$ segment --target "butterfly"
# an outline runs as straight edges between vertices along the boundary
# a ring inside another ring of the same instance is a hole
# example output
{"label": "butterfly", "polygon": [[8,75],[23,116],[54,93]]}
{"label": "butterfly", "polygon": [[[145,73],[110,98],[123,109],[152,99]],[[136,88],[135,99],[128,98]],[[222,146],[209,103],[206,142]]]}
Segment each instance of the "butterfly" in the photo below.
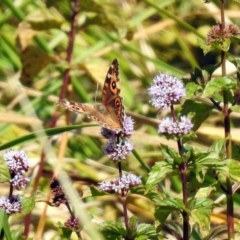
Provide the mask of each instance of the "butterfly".
{"label": "butterfly", "polygon": [[95,104],[94,108],[84,104],[83,104],[66,100],[59,100],[57,104],[59,106],[64,107],[69,110],[74,112],[86,114],[94,120],[101,126],[117,133],[121,131],[123,127],[123,123],[125,115],[124,107],[122,102],[122,98],[119,95],[121,90],[117,88],[117,83],[119,80],[119,67],[118,60],[114,59],[107,73],[103,87],[102,92],[102,103]]}

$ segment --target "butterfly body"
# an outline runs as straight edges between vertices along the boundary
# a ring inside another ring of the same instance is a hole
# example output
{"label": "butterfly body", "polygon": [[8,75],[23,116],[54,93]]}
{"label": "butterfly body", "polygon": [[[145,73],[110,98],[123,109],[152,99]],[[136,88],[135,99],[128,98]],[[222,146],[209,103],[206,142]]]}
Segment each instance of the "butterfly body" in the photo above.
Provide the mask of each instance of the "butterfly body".
{"label": "butterfly body", "polygon": [[118,76],[119,74],[118,70],[119,66],[116,58],[112,63],[107,73],[104,84],[102,92],[102,103],[95,104],[95,106],[91,107],[85,104],[78,103],[65,100],[59,100],[58,105],[66,108],[71,111],[77,112],[78,113],[82,113],[86,114],[101,125],[101,126],[109,129],[116,132],[120,132],[123,127],[123,123],[125,114],[123,105],[122,104],[122,99],[119,95],[121,90],[117,88],[117,83],[119,80]]}

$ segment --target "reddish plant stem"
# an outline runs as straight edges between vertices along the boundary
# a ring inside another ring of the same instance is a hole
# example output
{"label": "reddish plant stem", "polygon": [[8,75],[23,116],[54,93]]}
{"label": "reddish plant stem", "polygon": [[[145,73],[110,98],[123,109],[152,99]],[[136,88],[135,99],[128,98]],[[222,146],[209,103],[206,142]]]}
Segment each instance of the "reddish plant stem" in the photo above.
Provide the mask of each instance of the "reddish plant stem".
{"label": "reddish plant stem", "polygon": [[[69,41],[68,43],[66,60],[69,64],[71,62],[73,51],[74,44],[75,38],[75,32],[76,18],[79,11],[80,1],[81,0],[75,0],[72,9],[72,11],[70,19],[70,30],[68,33],[68,37]],[[67,90],[67,88],[69,84],[71,79],[70,74],[71,69],[69,68],[67,68],[64,73],[63,76],[63,83],[59,97],[61,99],[62,99],[66,96]]]}
{"label": "reddish plant stem", "polygon": [[[187,162],[185,161],[181,163],[180,162],[179,169],[181,178],[183,195],[183,202],[186,207],[187,204],[188,197],[187,192],[187,177],[186,173],[187,169]],[[188,240],[189,238],[189,217],[187,213],[188,212],[183,211],[182,213],[183,219],[183,238],[184,240]],[[182,143],[180,139],[178,139],[177,142],[179,154],[181,156],[183,156],[183,147]],[[174,122],[177,122],[175,111],[173,105],[170,106],[171,110],[171,114]]]}
{"label": "reddish plant stem", "polygon": [[[76,18],[79,11],[80,1],[81,0],[75,0],[73,3],[71,16],[70,17],[70,30],[68,34],[68,43],[66,60],[69,64],[70,63],[72,58],[73,49],[75,37],[75,30]],[[70,82],[71,81],[70,74],[71,69],[69,68],[67,69],[66,69],[63,75],[63,83],[59,96],[60,100],[61,98],[62,100],[67,93],[67,89]],[[40,162],[38,172],[36,176],[32,193],[34,194],[36,191],[39,184],[40,178],[41,178],[44,166],[45,158],[45,154],[43,151],[40,158]],[[24,222],[25,227],[23,235],[27,237],[29,233],[29,229],[31,222],[31,211],[30,213],[26,215]],[[55,112],[50,123],[50,127],[55,127],[58,119],[60,115],[56,112]]]}
{"label": "reddish plant stem", "polygon": [[[182,187],[183,197],[183,202],[186,207],[187,205],[188,198],[187,189],[187,173],[186,175],[187,167],[187,162],[185,161],[179,165],[179,167],[181,178]],[[187,213],[188,212],[183,211],[182,213],[183,219],[183,238],[184,240],[188,240],[189,238],[189,217]],[[183,154],[183,148],[182,144],[180,140],[177,141],[178,145],[179,154],[182,156]]]}
{"label": "reddish plant stem", "polygon": [[[120,195],[123,207],[123,209],[124,221],[127,232],[129,231],[128,217],[127,206],[126,197],[127,199],[127,192],[123,190],[125,189],[121,189],[121,191]],[[122,171],[121,162],[118,162],[119,178],[120,182],[121,181],[122,175]]]}
{"label": "reddish plant stem", "polygon": [[121,199],[123,207],[124,221],[127,233],[128,232],[129,232],[128,216],[127,207],[126,197],[126,193],[122,194],[124,196],[121,196]]}
{"label": "reddish plant stem", "polygon": [[[223,92],[223,101],[224,105],[223,108],[225,135],[226,142],[225,146],[226,152],[226,156],[227,158],[231,158],[232,154],[231,137],[230,116],[228,97],[227,92],[225,89]],[[229,177],[226,177],[226,183],[227,193],[226,198],[227,196],[227,215],[228,235],[228,239],[234,239],[234,209],[233,196],[232,185],[231,181]],[[221,20],[221,26],[222,32],[225,28],[224,4],[225,2],[224,0],[220,0]],[[222,75],[222,76],[226,76],[226,54],[223,50],[221,53]]]}

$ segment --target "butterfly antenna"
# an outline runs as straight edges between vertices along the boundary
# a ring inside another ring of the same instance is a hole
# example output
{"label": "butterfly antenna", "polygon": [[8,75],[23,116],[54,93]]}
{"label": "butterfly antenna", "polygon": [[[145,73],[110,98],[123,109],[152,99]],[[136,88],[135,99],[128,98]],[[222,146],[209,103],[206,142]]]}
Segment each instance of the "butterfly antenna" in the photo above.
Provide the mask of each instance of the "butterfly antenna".
{"label": "butterfly antenna", "polygon": [[95,94],[95,105],[96,103],[96,99],[98,90],[99,84],[97,84],[97,88]]}

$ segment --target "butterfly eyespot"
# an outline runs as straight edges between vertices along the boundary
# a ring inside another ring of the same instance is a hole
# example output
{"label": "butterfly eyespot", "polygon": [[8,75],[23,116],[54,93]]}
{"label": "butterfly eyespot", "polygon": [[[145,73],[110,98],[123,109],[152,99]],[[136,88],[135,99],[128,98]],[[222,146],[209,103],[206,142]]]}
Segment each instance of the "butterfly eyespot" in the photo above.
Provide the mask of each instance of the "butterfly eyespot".
{"label": "butterfly eyespot", "polygon": [[115,101],[115,106],[116,108],[120,108],[121,106],[121,102],[119,98],[116,98]]}
{"label": "butterfly eyespot", "polygon": [[111,86],[112,84],[112,89],[115,89],[116,87],[116,82],[114,82],[116,81],[112,82]]}

